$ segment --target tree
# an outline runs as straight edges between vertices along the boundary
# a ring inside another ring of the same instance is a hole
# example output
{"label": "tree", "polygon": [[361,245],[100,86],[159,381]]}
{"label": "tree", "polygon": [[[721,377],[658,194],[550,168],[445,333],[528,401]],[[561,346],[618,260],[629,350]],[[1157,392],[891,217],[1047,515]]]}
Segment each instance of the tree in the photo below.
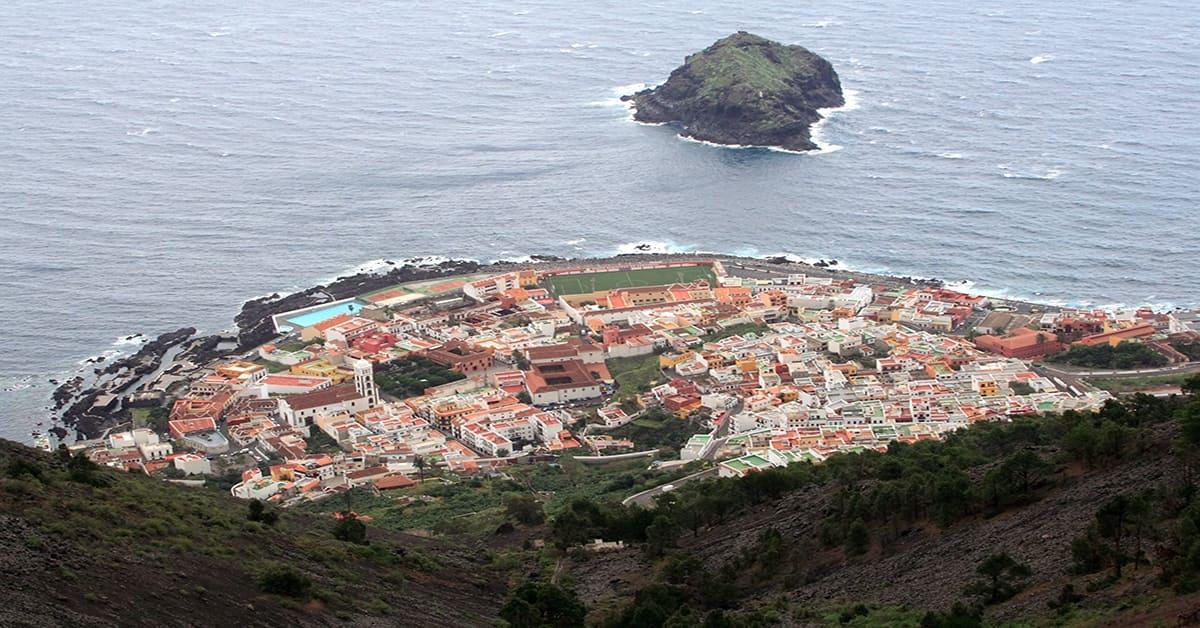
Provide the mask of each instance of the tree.
{"label": "tree", "polygon": [[1035,497],[1033,489],[1043,481],[1052,466],[1032,451],[1025,449],[1008,458],[998,467],[987,474],[984,480],[984,494],[994,510],[1013,503],[1024,503],[1032,501]]}
{"label": "tree", "polygon": [[528,525],[535,525],[541,523],[544,519],[544,512],[542,504],[532,495],[517,493],[506,493],[502,499],[507,515],[520,523]]}
{"label": "tree", "polygon": [[368,544],[367,535],[367,529],[365,523],[352,511],[346,510],[338,513],[338,521],[334,529],[334,535],[338,540],[363,545]]}
{"label": "tree", "polygon": [[527,581],[514,590],[500,611],[498,615],[513,627],[560,628],[571,628],[584,625],[587,608],[572,591],[551,583]]}
{"label": "tree", "polygon": [[265,504],[261,501],[257,499],[252,499],[248,504],[248,510],[247,519],[250,521],[260,522],[272,527],[277,521],[279,517],[279,513],[274,510],[268,510]]}
{"label": "tree", "polygon": [[967,586],[963,593],[980,597],[984,604],[994,604],[1010,599],[1024,588],[1032,572],[1028,565],[1018,562],[1005,552],[988,555],[975,571],[982,578]]}
{"label": "tree", "polygon": [[419,482],[423,482],[424,472],[428,465],[428,461],[422,456],[418,455],[414,457],[413,463],[416,468],[418,472],[419,478]]}
{"label": "tree", "polygon": [[1136,562],[1140,560],[1141,541],[1149,522],[1150,507],[1144,496],[1118,495],[1102,506],[1095,515],[1095,530],[1099,537],[1107,541],[1107,554],[1113,567],[1114,578],[1121,578],[1122,568],[1131,558],[1127,555],[1129,539],[1132,535],[1135,546],[1132,558]]}
{"label": "tree", "polygon": [[527,358],[518,350],[514,349],[511,354],[512,363],[521,371],[528,371],[530,368],[530,364]]}
{"label": "tree", "polygon": [[650,525],[645,528],[646,540],[646,552],[648,556],[655,557],[662,555],[666,548],[673,545],[678,534],[678,527],[674,519],[664,514],[656,515]]}
{"label": "tree", "polygon": [[858,519],[852,523],[847,531],[845,545],[847,554],[852,555],[859,555],[865,553],[868,548],[870,539],[868,530],[862,520]]}
{"label": "tree", "polygon": [[949,612],[941,613],[931,611],[926,613],[921,622],[921,628],[977,628],[982,626],[982,614],[980,609],[968,607],[957,601]]}

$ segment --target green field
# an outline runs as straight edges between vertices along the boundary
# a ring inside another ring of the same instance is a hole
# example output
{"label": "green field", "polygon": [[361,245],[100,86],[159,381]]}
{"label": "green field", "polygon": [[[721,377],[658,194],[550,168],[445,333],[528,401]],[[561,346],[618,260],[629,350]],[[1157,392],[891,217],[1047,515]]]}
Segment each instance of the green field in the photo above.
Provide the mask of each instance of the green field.
{"label": "green field", "polygon": [[708,281],[710,286],[716,287],[716,278],[710,266],[690,266],[622,271],[612,271],[552,276],[549,280],[552,291],[557,295],[567,295],[588,293],[619,288],[665,285],[676,283],[687,283],[701,279]]}

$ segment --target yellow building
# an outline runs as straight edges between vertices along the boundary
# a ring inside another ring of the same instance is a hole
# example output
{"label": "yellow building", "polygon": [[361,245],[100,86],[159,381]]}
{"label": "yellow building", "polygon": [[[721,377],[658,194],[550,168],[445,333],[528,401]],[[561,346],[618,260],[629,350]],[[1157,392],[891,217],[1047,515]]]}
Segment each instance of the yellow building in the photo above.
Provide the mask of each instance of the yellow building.
{"label": "yellow building", "polygon": [[220,365],[215,368],[216,374],[227,380],[233,380],[247,382],[254,382],[266,375],[266,371],[265,367],[259,364],[241,360],[238,360]]}
{"label": "yellow building", "polygon": [[659,367],[662,369],[667,369],[672,368],[678,364],[688,360],[692,358],[695,353],[691,351],[686,351],[682,353],[673,355],[669,354],[663,354],[659,356]]}
{"label": "yellow building", "polygon": [[736,366],[740,372],[746,373],[753,372],[758,370],[757,361],[755,357],[748,357],[739,360],[736,362]]}
{"label": "yellow building", "polygon": [[352,373],[339,368],[323,358],[310,361],[295,365],[290,370],[292,374],[305,376],[330,378],[334,384],[338,384],[350,379],[353,375]]}

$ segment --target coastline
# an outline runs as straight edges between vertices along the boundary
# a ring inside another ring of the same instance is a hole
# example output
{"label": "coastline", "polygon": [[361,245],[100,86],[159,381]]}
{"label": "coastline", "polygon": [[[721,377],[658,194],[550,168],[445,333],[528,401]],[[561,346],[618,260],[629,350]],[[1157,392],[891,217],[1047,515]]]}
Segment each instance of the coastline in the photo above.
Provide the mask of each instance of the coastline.
{"label": "coastline", "polygon": [[[145,341],[134,354],[114,358],[88,372],[76,372],[59,383],[50,395],[53,411],[51,433],[65,441],[73,430],[77,439],[95,438],[113,423],[105,401],[136,390],[150,375],[172,371],[184,364],[203,364],[222,357],[243,354],[276,337],[271,317],[277,313],[324,304],[401,283],[484,272],[500,273],[522,269],[551,270],[589,264],[626,263],[633,259],[652,261],[720,261],[752,272],[793,274],[850,279],[859,282],[905,287],[946,286],[940,279],[873,273],[842,268],[836,260],[807,261],[784,255],[754,257],[706,252],[679,253],[638,251],[602,257],[563,257],[551,255],[530,255],[518,260],[484,262],[438,258],[416,258],[404,261],[374,260],[355,267],[359,272],[287,294],[275,293],[243,302],[233,319],[235,330],[199,335],[195,327],[184,327]],[[1014,307],[1056,309],[1060,306],[1017,299],[992,297]]]}

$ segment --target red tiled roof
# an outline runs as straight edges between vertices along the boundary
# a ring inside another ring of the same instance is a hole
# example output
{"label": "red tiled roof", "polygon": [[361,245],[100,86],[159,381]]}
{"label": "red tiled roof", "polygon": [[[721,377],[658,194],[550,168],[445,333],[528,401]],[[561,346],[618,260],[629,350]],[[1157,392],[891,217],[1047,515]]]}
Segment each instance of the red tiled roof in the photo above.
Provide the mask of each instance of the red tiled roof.
{"label": "red tiled roof", "polygon": [[354,384],[346,383],[310,393],[287,396],[287,403],[294,410],[298,411],[341,403],[361,398]]}

